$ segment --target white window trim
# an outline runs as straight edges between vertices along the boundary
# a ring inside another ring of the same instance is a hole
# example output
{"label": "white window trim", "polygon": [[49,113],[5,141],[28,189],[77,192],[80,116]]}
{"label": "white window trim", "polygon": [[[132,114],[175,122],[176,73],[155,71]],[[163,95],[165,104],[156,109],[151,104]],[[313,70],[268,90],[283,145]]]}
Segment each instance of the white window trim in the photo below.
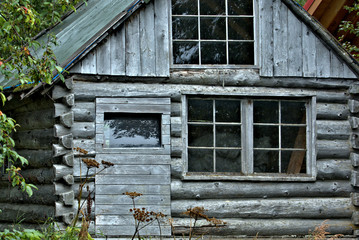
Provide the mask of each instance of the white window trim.
{"label": "white window trim", "polygon": [[254,40],[254,65],[249,65],[219,64],[206,64],[202,65],[196,64],[173,64],[173,49],[172,26],[172,0],[168,0],[169,2],[169,29],[170,55],[169,53],[170,59],[170,67],[173,69],[201,69],[205,68],[220,69],[259,69],[260,56],[259,53],[259,35],[258,31],[259,27],[259,19],[258,0],[253,0],[253,18],[254,24],[253,22]]}
{"label": "white window trim", "polygon": [[[170,98],[96,98],[96,153],[125,153],[148,154],[170,154],[170,119],[171,105]],[[147,113],[156,114],[161,114],[161,147],[149,147],[141,148],[137,147],[131,148],[124,147],[124,148],[103,148],[104,130],[104,112],[109,113],[120,113],[149,114]]]}
{"label": "white window trim", "polygon": [[[307,151],[306,156],[306,174],[297,174],[273,173],[253,173],[253,154],[248,152],[248,150],[254,147],[247,144],[253,144],[253,141],[246,142],[248,138],[253,139],[253,136],[247,136],[253,134],[253,125],[247,123],[246,118],[242,117],[242,150],[242,173],[230,173],[226,174],[218,173],[204,173],[188,172],[187,150],[188,142],[188,110],[187,99],[191,97],[196,97],[196,94],[187,94],[182,96],[182,110],[183,124],[182,128],[183,144],[182,158],[183,160],[183,169],[182,180],[227,180],[250,181],[315,181],[317,172],[316,167],[316,97],[312,95],[298,95],[298,96],[278,94],[279,95],[270,95],[271,99],[277,100],[286,99],[303,99],[308,100],[308,104],[306,118],[307,129],[306,130],[306,147]],[[268,97],[268,95],[251,95],[217,95],[208,95],[209,98],[214,97],[229,97],[235,99],[236,97],[244,99],[258,99],[262,97]],[[253,115],[249,112],[245,113],[243,111],[251,111],[252,108],[242,108],[242,115],[243,117],[243,112],[246,116]]]}

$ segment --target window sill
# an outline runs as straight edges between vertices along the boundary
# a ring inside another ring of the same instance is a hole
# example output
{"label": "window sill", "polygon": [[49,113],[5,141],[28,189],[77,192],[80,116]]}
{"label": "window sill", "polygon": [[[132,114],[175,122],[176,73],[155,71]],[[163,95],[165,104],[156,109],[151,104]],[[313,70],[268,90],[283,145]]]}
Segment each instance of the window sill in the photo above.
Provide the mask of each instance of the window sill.
{"label": "window sill", "polygon": [[259,66],[257,65],[204,65],[186,64],[172,64],[171,67],[171,69],[258,69],[259,71]]}
{"label": "window sill", "polygon": [[241,181],[264,181],[269,182],[267,181],[298,182],[309,182],[316,181],[316,177],[306,174],[278,174],[274,173],[258,174],[243,175],[237,174],[222,174],[200,173],[186,173],[182,175],[182,180],[212,180],[216,181],[218,180]]}

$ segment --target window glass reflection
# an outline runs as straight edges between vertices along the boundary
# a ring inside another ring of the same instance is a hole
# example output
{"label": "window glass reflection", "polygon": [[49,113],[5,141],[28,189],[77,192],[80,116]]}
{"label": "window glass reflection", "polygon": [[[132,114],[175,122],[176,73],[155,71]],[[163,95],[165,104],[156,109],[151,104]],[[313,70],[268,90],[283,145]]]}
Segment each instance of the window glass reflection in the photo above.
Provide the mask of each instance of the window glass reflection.
{"label": "window glass reflection", "polygon": [[161,143],[160,139],[161,127],[161,114],[141,114],[105,113],[104,122],[104,148],[119,148],[142,147],[160,147]]}

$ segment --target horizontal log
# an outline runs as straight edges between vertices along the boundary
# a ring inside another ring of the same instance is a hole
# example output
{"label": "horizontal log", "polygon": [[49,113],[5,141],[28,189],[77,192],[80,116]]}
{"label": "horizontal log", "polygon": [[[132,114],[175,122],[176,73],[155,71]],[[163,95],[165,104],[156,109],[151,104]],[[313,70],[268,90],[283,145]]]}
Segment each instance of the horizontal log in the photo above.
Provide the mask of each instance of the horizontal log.
{"label": "horizontal log", "polygon": [[336,160],[326,159],[322,159],[317,161],[317,179],[324,180],[341,180],[350,179],[351,175],[352,168],[350,160]]}
{"label": "horizontal log", "polygon": [[66,154],[69,154],[71,150],[68,150],[70,149],[64,147],[64,146],[57,144],[53,144],[52,147],[53,152],[53,156],[56,157],[62,156]]}
{"label": "horizontal log", "polygon": [[53,169],[55,176],[54,180],[57,181],[67,175],[71,175],[73,172],[73,168],[63,165],[60,165],[57,164],[53,165]]}
{"label": "horizontal log", "polygon": [[183,171],[183,162],[182,158],[172,158],[171,161],[171,177],[177,179],[175,178],[180,179],[182,177]]}
{"label": "horizontal log", "polygon": [[195,200],[173,200],[171,203],[172,217],[184,217],[184,213],[186,209],[196,207],[196,206],[203,207],[208,211],[204,213],[210,217],[223,218],[244,218],[249,219],[254,218],[261,219],[268,218],[272,219],[279,218],[316,219],[332,219],[345,218],[349,219],[352,215],[352,205],[350,197],[348,198],[300,198],[278,199],[259,199],[239,200],[231,199]]}
{"label": "horizontal log", "polygon": [[54,217],[55,210],[55,206],[49,206],[37,204],[19,204],[1,203],[2,212],[0,215],[0,221],[17,222],[32,223],[46,222],[49,218]]}
{"label": "horizontal log", "polygon": [[64,87],[60,85],[55,85],[52,91],[52,98],[56,100],[57,99],[61,98],[67,95],[68,93],[69,95],[69,90]]}
{"label": "horizontal log", "polygon": [[52,128],[52,127],[55,122],[55,120],[53,114],[53,109],[46,109],[44,110],[40,110],[28,112],[24,112],[15,114],[12,116],[20,126],[20,127],[17,129],[22,131],[26,130],[39,129]]}
{"label": "horizontal log", "polygon": [[172,103],[171,106],[171,116],[174,117],[180,117],[182,113],[181,110],[182,112],[181,108],[182,109],[181,103],[175,102],[176,103]]}
{"label": "horizontal log", "polygon": [[317,140],[317,157],[318,159],[329,158],[335,158],[348,159],[350,155],[351,149],[351,148],[350,144],[348,140]]}
{"label": "horizontal log", "polygon": [[349,111],[348,104],[346,103],[342,104],[324,103],[317,103],[317,119],[330,120],[328,119],[335,120],[347,120],[349,115]]}
{"label": "horizontal log", "polygon": [[71,108],[70,107],[65,105],[65,104],[60,103],[56,103],[54,104],[55,108],[54,117],[58,117],[62,115],[71,111]]}
{"label": "horizontal log", "polygon": [[95,138],[95,123],[93,122],[75,122],[72,127],[71,130],[72,133],[74,138]]}
{"label": "horizontal log", "polygon": [[[96,154],[95,147],[95,140],[93,139],[74,139],[73,142],[74,148],[76,148],[78,147],[83,149],[87,151],[88,152],[86,156],[92,156]],[[84,154],[77,151],[74,151],[74,155],[77,156],[82,155],[80,156],[85,156]]]}
{"label": "horizontal log", "polygon": [[348,120],[340,121],[317,120],[316,122],[317,126],[317,139],[336,140],[348,140],[351,133],[351,128]]}
{"label": "horizontal log", "polygon": [[0,198],[0,202],[15,203],[39,204],[42,205],[51,205],[55,204],[53,203],[58,200],[58,196],[55,195],[55,188],[53,184],[48,184],[46,185],[37,185],[35,186],[39,189],[33,189],[33,195],[30,197],[24,192],[20,189],[8,186],[9,187],[2,187],[0,191],[1,191]]}
{"label": "horizontal log", "polygon": [[173,200],[186,199],[225,199],[248,198],[268,198],[291,197],[349,197],[351,192],[353,191],[349,181],[345,180],[330,182],[332,181],[317,181],[312,183],[298,182],[278,182],[274,184],[269,182],[186,182],[180,182],[182,181],[172,179],[171,186],[171,196]]}
{"label": "horizontal log", "polygon": [[[220,219],[228,223],[224,226],[217,227],[209,226],[208,222],[204,220],[197,221],[196,226],[195,234],[200,235],[204,234],[205,235],[229,236],[227,235],[235,236],[260,236],[286,236],[290,235],[301,236],[308,235],[309,231],[314,229],[316,226],[320,226],[326,219],[311,220],[299,219],[224,219]],[[330,234],[337,234],[352,235],[353,231],[353,227],[350,220],[328,220],[330,221],[324,222],[330,226],[327,230]],[[172,232],[176,235],[188,235],[191,219],[175,218],[173,220],[174,227]]]}
{"label": "horizontal log", "polygon": [[171,138],[171,156],[174,157],[180,157],[182,156],[183,146],[183,139],[181,138]]}
{"label": "horizontal log", "polygon": [[[95,186],[94,182],[90,182],[86,184],[83,188],[81,196],[82,199],[86,199],[89,193],[90,192],[94,191]],[[77,182],[73,185],[72,184],[72,189],[74,192],[75,197],[77,200],[80,190],[80,184],[81,183]],[[89,187],[89,191],[87,191],[87,186]]]}
{"label": "horizontal log", "polygon": [[171,136],[174,137],[181,137],[182,133],[182,121],[181,117],[171,117]]}
{"label": "horizontal log", "polygon": [[318,91],[316,97],[317,95],[317,103],[342,103],[347,104],[348,99],[349,101],[350,96],[346,91],[340,90],[332,90],[328,91]]}
{"label": "horizontal log", "polygon": [[54,142],[53,133],[53,129],[48,129],[31,130],[25,131],[17,131],[14,136],[13,138],[15,142],[16,147],[19,149],[32,149],[36,150],[47,149],[51,149],[52,145],[50,145]]}
{"label": "horizontal log", "polygon": [[60,123],[66,127],[70,127],[69,128],[73,125],[74,121],[74,113],[71,111],[65,113],[61,115],[60,116]]}
{"label": "horizontal log", "polygon": [[25,169],[21,171],[21,175],[30,183],[37,184],[48,184],[53,183],[55,175],[54,169],[52,168],[40,168],[38,169]]}
{"label": "horizontal log", "polygon": [[74,120],[78,122],[91,122],[95,121],[95,103],[93,102],[77,102],[76,100],[76,102],[72,108],[72,110],[74,113]]}
{"label": "horizontal log", "polygon": [[14,110],[15,114],[35,111],[49,109],[54,109],[53,100],[46,96],[37,95],[31,98],[27,98],[22,100],[17,97],[6,103],[6,104],[2,110],[6,113],[6,111]]}
{"label": "horizontal log", "polygon": [[51,167],[55,162],[56,164],[56,159],[53,158],[53,152],[50,150],[20,150],[22,149],[16,151],[19,153],[19,154],[27,159],[29,163],[28,166],[32,168],[36,168]]}

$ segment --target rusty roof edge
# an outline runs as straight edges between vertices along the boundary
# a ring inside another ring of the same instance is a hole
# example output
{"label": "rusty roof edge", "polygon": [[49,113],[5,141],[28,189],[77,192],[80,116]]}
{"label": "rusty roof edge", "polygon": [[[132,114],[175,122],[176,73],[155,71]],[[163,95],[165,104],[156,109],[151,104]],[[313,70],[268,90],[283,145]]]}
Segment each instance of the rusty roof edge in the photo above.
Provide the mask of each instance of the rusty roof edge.
{"label": "rusty roof edge", "polygon": [[312,16],[293,0],[282,0],[283,3],[286,4],[289,9],[307,25],[319,36],[321,40],[325,42],[339,57],[341,57],[344,62],[349,65],[349,66],[355,73],[359,79],[359,63],[351,54],[346,51],[338,40]]}

